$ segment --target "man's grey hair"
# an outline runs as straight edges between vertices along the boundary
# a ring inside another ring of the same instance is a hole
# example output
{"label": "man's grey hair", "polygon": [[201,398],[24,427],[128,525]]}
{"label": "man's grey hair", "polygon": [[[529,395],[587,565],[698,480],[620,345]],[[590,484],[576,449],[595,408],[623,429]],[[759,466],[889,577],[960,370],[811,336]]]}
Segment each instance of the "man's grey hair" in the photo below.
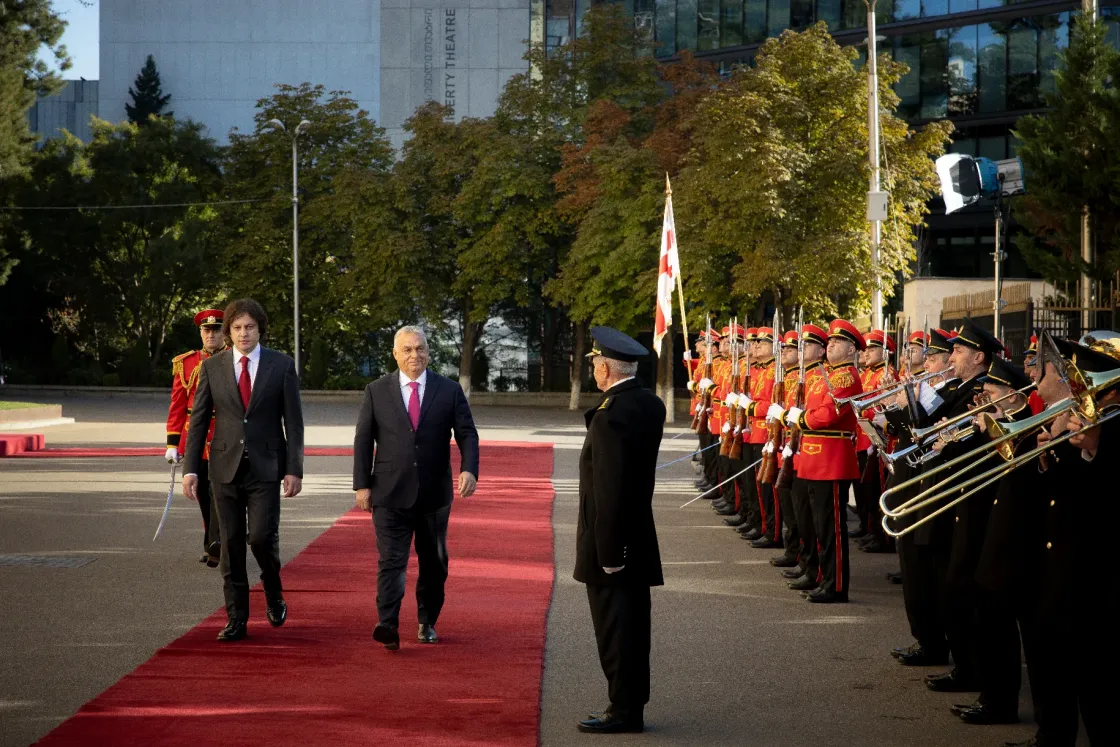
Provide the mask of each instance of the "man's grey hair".
{"label": "man's grey hair", "polygon": [[607,366],[611,373],[611,378],[628,378],[636,375],[638,368],[638,361],[623,361],[611,358],[601,357],[600,360]]}
{"label": "man's grey hair", "polygon": [[418,335],[422,340],[425,347],[428,347],[428,341],[425,333],[419,326],[408,325],[400,328],[395,334],[393,340],[393,346],[395,350],[398,346],[398,343],[401,337],[405,335]]}

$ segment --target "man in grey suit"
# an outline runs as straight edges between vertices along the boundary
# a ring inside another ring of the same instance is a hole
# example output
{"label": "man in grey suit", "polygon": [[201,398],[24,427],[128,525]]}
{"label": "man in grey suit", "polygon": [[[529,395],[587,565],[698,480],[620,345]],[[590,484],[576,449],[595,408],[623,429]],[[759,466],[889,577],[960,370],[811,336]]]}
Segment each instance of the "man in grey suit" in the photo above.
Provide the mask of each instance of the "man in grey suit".
{"label": "man in grey suit", "polygon": [[437,643],[435,625],[444,601],[444,586],[448,572],[446,534],[453,495],[449,442],[453,431],[462,458],[458,484],[460,496],[467,498],[474,492],[478,475],[479,455],[478,437],[467,400],[460,384],[428,370],[429,350],[423,330],[411,326],[400,329],[394,337],[393,355],[400,368],[366,386],[358,418],[354,444],[354,487],[357,507],[372,512],[379,556],[377,607],[379,619],[372,637],[391,651],[399,648],[398,624],[410,547],[414,537],[420,572],[416,589],[419,627],[418,642]]}
{"label": "man in grey suit", "polygon": [[304,433],[298,378],[292,358],[259,345],[268,325],[264,309],[253,299],[240,299],[230,304],[225,311],[223,332],[234,346],[203,362],[191,415],[183,490],[190,499],[197,500],[197,474],[212,415],[216,420],[209,461],[210,476],[217,505],[222,550],[220,563],[228,622],[217,638],[223,642],[246,638],[249,613],[249,586],[246,567],[246,540],[259,566],[266,599],[267,618],[274,627],[282,626],[288,614],[280,580],[279,529],[281,479],[285,498],[297,495],[302,488]]}

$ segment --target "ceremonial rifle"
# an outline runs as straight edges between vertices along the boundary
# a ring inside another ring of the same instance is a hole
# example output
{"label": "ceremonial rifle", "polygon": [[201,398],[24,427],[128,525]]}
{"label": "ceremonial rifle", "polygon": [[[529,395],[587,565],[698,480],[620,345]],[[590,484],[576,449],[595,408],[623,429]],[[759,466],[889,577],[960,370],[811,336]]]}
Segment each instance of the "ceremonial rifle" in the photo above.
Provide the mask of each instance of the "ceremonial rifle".
{"label": "ceremonial rifle", "polygon": [[[750,398],[750,356],[749,343],[744,340],[744,349],[742,353],[742,360],[739,367],[746,366],[746,380],[741,392],[737,403],[738,411],[733,422],[735,423],[733,440],[728,454],[731,459],[738,460],[742,458],[742,436],[744,431],[743,424],[747,417],[746,407],[741,404],[741,400],[745,397]],[[738,383],[738,373],[735,378]]]}
{"label": "ceremonial rifle", "polygon": [[730,457],[732,447],[738,432],[738,389],[739,363],[738,359],[739,351],[736,341],[736,331],[737,319],[733,316],[730,321],[731,349],[730,383],[728,395],[725,396],[725,402],[730,401],[725,422],[721,434],[721,440],[720,455]]}
{"label": "ceremonial rifle", "polygon": [[[795,425],[791,425],[788,446],[790,453],[789,457],[784,456],[776,483],[778,487],[787,488],[791,486],[793,477],[793,456],[800,448],[800,429]],[[799,308],[798,315],[797,331],[798,337],[798,378],[794,396],[797,409],[803,409],[805,402],[805,367],[803,327],[803,309]]]}
{"label": "ceremonial rifle", "polygon": [[[711,384],[705,387],[701,387],[698,404],[691,428],[694,432],[703,433],[708,429],[708,418],[712,404]],[[701,367],[701,384],[705,381],[711,382],[712,370],[712,350],[711,323],[709,314],[707,321],[707,344],[705,360]]]}
{"label": "ceremonial rifle", "polygon": [[[767,484],[774,483],[778,470],[777,453],[781,439],[782,427],[781,422],[769,422],[768,427],[768,438],[764,451],[762,466],[760,472],[760,483]],[[776,307],[772,323],[773,334],[772,347],[772,354],[774,361],[774,374],[775,378],[770,401],[784,404],[784,367],[781,363],[781,336],[779,332],[779,315]]]}

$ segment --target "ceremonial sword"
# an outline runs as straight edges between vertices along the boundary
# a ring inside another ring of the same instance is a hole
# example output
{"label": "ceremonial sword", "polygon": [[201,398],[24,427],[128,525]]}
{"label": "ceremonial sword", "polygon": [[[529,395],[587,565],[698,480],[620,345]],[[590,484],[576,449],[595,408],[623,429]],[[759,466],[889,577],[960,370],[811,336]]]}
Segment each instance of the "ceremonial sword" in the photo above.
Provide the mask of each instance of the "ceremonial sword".
{"label": "ceremonial sword", "polygon": [[167,520],[174,496],[176,471],[179,464],[173,462],[171,466],[171,472],[169,488],[165,507],[161,519],[153,537],[153,542],[157,540],[161,533]]}
{"label": "ceremonial sword", "polygon": [[679,507],[682,509],[699,499],[704,497],[726,484],[734,480],[741,475],[745,473],[762,462],[761,458],[739,472],[691,500]]}

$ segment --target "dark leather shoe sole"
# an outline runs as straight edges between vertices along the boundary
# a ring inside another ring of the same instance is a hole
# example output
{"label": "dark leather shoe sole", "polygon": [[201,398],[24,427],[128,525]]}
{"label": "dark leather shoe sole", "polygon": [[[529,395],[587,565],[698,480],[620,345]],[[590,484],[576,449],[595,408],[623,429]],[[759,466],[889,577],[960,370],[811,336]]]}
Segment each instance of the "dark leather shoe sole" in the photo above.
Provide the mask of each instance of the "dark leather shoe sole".
{"label": "dark leather shoe sole", "polygon": [[816,580],[803,577],[799,577],[799,579],[788,584],[789,588],[796,591],[811,591],[818,588]]}
{"label": "dark leather shoe sole", "polygon": [[232,629],[228,625],[221,631],[217,637],[218,642],[231,642],[248,638],[246,625],[242,624],[236,628]]}
{"label": "dark leather shoe sole", "polygon": [[768,537],[762,537],[751,542],[751,547],[755,549],[772,549],[782,547],[779,543]]}
{"label": "dark leather shoe sole", "polygon": [[772,566],[780,568],[791,568],[797,566],[797,560],[795,557],[783,556],[785,555],[773,558],[769,561]]}
{"label": "dark leather shoe sole", "polygon": [[792,581],[799,579],[804,574],[804,570],[799,568],[796,565],[781,572],[782,577]]}
{"label": "dark leather shoe sole", "polygon": [[923,651],[911,653],[905,653],[896,657],[899,663],[904,666],[947,666],[949,662],[949,658],[948,654],[938,656],[930,655]]}
{"label": "dark leather shoe sole", "polygon": [[607,718],[597,717],[579,723],[577,727],[579,731],[586,733],[640,733],[644,731],[644,724],[641,722],[631,722]]}
{"label": "dark leather shoe sole", "polygon": [[221,547],[220,542],[213,542],[207,547],[206,562],[208,568],[217,568],[220,562]]}
{"label": "dark leather shoe sole", "polygon": [[381,644],[388,650],[394,651],[400,649],[400,643],[399,634],[397,630],[386,625],[378,624],[373,631],[373,640]]}
{"label": "dark leather shoe sole", "polygon": [[419,643],[426,644],[434,644],[438,642],[438,636],[433,628],[429,627],[427,631],[425,631],[422,625],[418,630],[417,639]]}
{"label": "dark leather shoe sole", "polygon": [[961,711],[956,714],[964,723],[975,725],[1001,725],[1019,723],[1018,713],[993,711],[985,708],[974,708]]}
{"label": "dark leather shoe sole", "polygon": [[924,682],[929,690],[936,692],[980,692],[979,684],[966,681],[960,681],[953,679],[928,679]]}

